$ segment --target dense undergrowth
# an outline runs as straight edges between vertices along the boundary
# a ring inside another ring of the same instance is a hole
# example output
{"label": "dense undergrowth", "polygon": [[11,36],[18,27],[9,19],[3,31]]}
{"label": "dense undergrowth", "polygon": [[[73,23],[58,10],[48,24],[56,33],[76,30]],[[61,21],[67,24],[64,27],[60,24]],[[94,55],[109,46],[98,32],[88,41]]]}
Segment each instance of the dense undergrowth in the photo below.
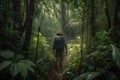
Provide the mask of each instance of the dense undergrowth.
{"label": "dense undergrowth", "polygon": [[[63,80],[118,80],[119,78],[119,77],[120,59],[119,49],[113,45],[113,43],[111,39],[109,37],[109,33],[104,31],[102,32],[98,32],[96,36],[95,41],[92,43],[87,51],[85,50],[86,48],[85,43],[83,47],[85,51],[83,58],[81,59],[81,53],[80,44],[81,40],[79,36],[75,39],[68,42],[68,48],[67,59],[64,60],[63,73]],[[7,79],[8,78],[11,80],[24,80],[27,78],[31,80],[34,78],[36,78],[36,80],[51,80],[49,74],[48,74],[50,66],[54,64],[55,58],[52,52],[52,46],[50,46],[47,42],[46,38],[41,34],[39,36],[39,43],[38,47],[39,47],[38,51],[36,53],[37,34],[35,32],[31,41],[32,44],[30,48],[30,51],[28,59],[25,59],[23,55],[20,55],[9,50],[5,50],[0,52],[1,63],[0,64],[0,74],[8,76]],[[2,80],[6,79],[6,77],[2,76],[1,79]],[[80,59],[81,60],[83,61],[81,63]]]}
{"label": "dense undergrowth", "polygon": [[[52,48],[53,40],[57,32],[63,32],[64,36],[67,41],[68,51],[67,55],[64,55],[62,78],[64,80],[120,80],[120,50],[120,14],[119,16],[120,10],[120,0],[1,0],[0,3],[0,80],[53,80],[52,77],[55,77],[54,71],[55,67],[55,59]],[[55,79],[58,80],[59,76]]]}
{"label": "dense undergrowth", "polygon": [[[110,44],[114,44],[113,43],[109,37],[109,33],[104,31],[102,32],[98,32],[96,36],[95,40],[92,44],[91,46],[90,44],[90,48],[87,52],[83,57],[84,57],[82,61],[84,61],[81,64],[83,65],[80,65],[80,57],[77,55],[77,57],[73,57],[72,58],[73,60],[69,62],[70,64],[66,67],[65,68],[64,74],[63,76],[63,80],[117,80],[120,78],[117,76],[119,73],[119,50],[114,46]],[[76,51],[74,53],[78,51],[76,50],[81,51],[76,48],[72,48]],[[81,54],[80,52],[76,53],[80,55]],[[74,59],[76,58],[76,60]]]}

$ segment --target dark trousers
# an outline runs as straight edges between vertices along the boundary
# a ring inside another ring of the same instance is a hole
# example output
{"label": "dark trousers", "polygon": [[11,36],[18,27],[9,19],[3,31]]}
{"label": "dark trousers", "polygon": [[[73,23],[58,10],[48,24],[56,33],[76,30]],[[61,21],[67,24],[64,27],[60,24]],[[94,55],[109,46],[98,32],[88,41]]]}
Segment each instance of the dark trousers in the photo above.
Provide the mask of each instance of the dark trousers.
{"label": "dark trousers", "polygon": [[64,57],[63,54],[64,54],[64,50],[56,50],[55,54],[56,60],[56,68],[58,69],[62,69],[62,65]]}

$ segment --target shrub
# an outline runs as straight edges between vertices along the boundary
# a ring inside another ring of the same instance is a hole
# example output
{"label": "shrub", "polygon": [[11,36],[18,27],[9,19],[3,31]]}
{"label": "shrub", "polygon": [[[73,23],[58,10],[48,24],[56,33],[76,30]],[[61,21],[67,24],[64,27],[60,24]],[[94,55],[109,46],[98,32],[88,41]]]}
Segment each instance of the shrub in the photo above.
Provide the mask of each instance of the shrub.
{"label": "shrub", "polygon": [[4,50],[6,51],[1,51],[0,54],[0,56],[4,58],[4,59],[0,64],[0,72],[3,73],[2,70],[8,68],[6,69],[10,71],[7,71],[10,73],[13,78],[14,79],[19,73],[23,79],[26,79],[28,75],[28,71],[30,71],[34,73],[34,68],[33,68],[35,65],[33,62],[27,59],[23,59],[25,58],[21,55],[15,55],[12,51],[8,50]]}

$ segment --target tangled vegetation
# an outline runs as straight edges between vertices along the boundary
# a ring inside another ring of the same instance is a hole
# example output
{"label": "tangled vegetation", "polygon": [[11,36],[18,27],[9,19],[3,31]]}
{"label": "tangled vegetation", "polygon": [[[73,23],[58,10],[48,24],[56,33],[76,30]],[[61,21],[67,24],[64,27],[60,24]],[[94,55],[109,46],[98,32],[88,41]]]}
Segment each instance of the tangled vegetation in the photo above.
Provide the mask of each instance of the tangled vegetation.
{"label": "tangled vegetation", "polygon": [[[1,0],[0,3],[0,76],[0,80],[56,80],[60,80],[61,77],[64,80],[120,80],[120,39],[120,14],[119,16],[120,10],[120,0]],[[54,66],[56,59],[53,53],[53,41],[55,36],[57,32],[63,32],[65,39],[67,43],[67,47],[68,49],[67,54],[68,55],[64,54],[63,69],[61,74],[57,74],[54,70],[55,68]]]}

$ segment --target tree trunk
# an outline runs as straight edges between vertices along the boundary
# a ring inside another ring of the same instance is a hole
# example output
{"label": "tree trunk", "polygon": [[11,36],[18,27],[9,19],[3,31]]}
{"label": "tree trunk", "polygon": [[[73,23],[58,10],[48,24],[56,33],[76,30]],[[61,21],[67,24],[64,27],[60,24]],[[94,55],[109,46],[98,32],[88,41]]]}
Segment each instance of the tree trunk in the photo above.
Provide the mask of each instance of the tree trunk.
{"label": "tree trunk", "polygon": [[21,0],[13,0],[13,9],[14,17],[13,15],[14,19],[13,24],[13,29],[15,30],[19,30],[20,26],[21,22],[20,24],[21,16]]}
{"label": "tree trunk", "polygon": [[26,20],[25,25],[24,25],[26,29],[25,30],[25,38],[23,46],[23,51],[25,51],[24,55],[25,55],[27,58],[28,54],[30,43],[32,31],[32,25],[34,13],[35,9],[34,11],[35,7],[35,4],[34,6],[35,0],[26,0]]}
{"label": "tree trunk", "polygon": [[84,2],[82,7],[83,11],[82,19],[82,23],[81,36],[81,52],[80,50],[81,54],[80,65],[80,69],[82,69],[82,64],[84,56],[83,48],[84,42],[83,43],[84,37],[84,33],[85,21],[85,0],[82,1]]}
{"label": "tree trunk", "polygon": [[109,11],[108,6],[108,0],[106,0],[106,14],[108,23],[108,27],[107,29],[108,31],[111,27],[111,20]]}
{"label": "tree trunk", "polygon": [[66,21],[66,12],[65,3],[61,0],[60,0],[61,4],[61,25],[63,33],[65,33]]}
{"label": "tree trunk", "polygon": [[95,35],[95,1],[94,0],[90,0],[91,4],[91,35],[94,39]]}
{"label": "tree trunk", "polygon": [[117,0],[116,3],[115,13],[114,18],[114,23],[113,24],[114,28],[113,26],[112,38],[114,42],[119,46],[117,47],[120,47],[119,43],[120,45],[120,39],[119,41],[120,37],[120,33],[119,35],[120,29],[120,0]]}

